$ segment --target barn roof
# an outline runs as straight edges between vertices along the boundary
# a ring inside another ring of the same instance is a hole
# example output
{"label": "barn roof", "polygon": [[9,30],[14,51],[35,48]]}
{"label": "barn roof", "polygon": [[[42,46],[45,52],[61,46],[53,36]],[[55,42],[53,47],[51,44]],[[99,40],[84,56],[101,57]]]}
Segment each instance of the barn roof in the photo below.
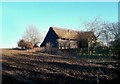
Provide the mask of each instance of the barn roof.
{"label": "barn roof", "polygon": [[70,39],[77,39],[79,35],[81,38],[87,38],[94,35],[94,33],[90,31],[86,32],[81,31],[77,31],[68,29],[56,27],[49,27],[53,29],[56,34],[57,34],[59,38]]}

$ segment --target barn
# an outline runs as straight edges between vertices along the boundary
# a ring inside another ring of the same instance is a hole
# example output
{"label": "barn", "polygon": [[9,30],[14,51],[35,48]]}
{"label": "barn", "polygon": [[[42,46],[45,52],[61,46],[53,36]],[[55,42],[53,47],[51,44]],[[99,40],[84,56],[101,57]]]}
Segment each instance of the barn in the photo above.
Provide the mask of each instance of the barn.
{"label": "barn", "polygon": [[95,42],[96,39],[94,33],[90,31],[88,32],[77,31],[63,28],[55,27],[50,27],[48,32],[44,39],[44,40],[40,46],[42,47],[46,47],[49,42],[53,48],[63,49],[67,49],[82,48],[87,48],[90,44],[91,46],[91,43]]}

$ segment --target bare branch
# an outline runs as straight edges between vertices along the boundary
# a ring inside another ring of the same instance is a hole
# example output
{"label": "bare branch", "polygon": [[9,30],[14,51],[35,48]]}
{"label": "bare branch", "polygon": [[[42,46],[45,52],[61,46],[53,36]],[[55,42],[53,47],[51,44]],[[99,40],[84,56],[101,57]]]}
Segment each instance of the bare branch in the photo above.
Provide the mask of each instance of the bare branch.
{"label": "bare branch", "polygon": [[23,36],[23,39],[28,42],[32,42],[35,46],[36,43],[40,43],[41,39],[41,36],[38,29],[34,26],[32,25],[31,27],[30,25]]}

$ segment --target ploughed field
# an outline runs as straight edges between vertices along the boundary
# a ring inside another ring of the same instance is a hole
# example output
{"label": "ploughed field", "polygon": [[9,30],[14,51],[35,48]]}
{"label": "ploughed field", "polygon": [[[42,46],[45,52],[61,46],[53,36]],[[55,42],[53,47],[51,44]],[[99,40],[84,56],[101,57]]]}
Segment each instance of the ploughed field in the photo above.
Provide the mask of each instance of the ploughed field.
{"label": "ploughed field", "polygon": [[68,53],[68,52],[62,55],[53,55],[45,53],[41,53],[35,50],[17,50],[7,49],[3,49],[2,52],[2,84],[81,84],[79,83],[88,84],[110,84],[114,83],[117,84],[119,81],[120,83],[119,79],[117,79],[116,67],[118,64],[116,60],[108,59],[101,59],[83,58],[77,57]]}

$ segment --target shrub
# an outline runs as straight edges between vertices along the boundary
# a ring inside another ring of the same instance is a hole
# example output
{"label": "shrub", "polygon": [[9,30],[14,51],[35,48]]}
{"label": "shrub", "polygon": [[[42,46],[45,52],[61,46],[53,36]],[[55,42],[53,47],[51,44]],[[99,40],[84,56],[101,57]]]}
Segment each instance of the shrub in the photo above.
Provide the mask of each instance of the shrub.
{"label": "shrub", "polygon": [[23,39],[18,42],[18,47],[22,47],[20,48],[25,49],[26,45],[25,39],[24,41]]}
{"label": "shrub", "polygon": [[118,39],[116,40],[111,43],[112,44],[111,48],[112,46],[112,52],[116,57],[120,58],[119,55],[120,57],[120,39]]}
{"label": "shrub", "polygon": [[22,41],[21,39],[18,43],[18,46],[22,48],[20,49],[32,49],[34,47],[32,42],[24,42],[26,41],[22,39]]}
{"label": "shrub", "polygon": [[96,54],[107,55],[109,54],[110,50],[107,46],[98,46],[95,48],[95,52]]}
{"label": "shrub", "polygon": [[52,45],[49,41],[47,44],[46,42],[46,52],[50,54],[52,53]]}
{"label": "shrub", "polygon": [[39,47],[39,45],[38,44],[40,43],[35,43],[34,46],[35,47]]}
{"label": "shrub", "polygon": [[31,42],[26,42],[26,49],[32,49],[33,47],[33,43]]}

